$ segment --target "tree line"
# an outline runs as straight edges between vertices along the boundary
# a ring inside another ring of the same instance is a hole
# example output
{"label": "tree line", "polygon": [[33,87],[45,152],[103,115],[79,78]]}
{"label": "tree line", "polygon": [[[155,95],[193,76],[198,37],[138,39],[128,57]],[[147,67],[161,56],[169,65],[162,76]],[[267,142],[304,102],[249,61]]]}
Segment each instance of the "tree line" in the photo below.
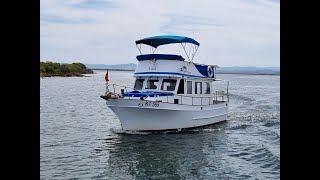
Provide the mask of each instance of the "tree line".
{"label": "tree line", "polygon": [[48,61],[44,62],[40,62],[40,76],[81,76],[81,74],[93,74],[93,72],[92,70],[87,68],[84,64],[80,63],[64,64],[57,63],[55,62]]}

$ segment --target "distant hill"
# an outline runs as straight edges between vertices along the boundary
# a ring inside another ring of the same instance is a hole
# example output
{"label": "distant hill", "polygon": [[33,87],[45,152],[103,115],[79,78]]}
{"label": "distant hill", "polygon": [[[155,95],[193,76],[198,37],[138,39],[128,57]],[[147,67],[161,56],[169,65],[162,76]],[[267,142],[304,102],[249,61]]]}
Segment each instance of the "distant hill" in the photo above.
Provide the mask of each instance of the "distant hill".
{"label": "distant hill", "polygon": [[236,66],[232,67],[223,67],[217,68],[216,73],[219,74],[271,74],[280,75],[280,67],[245,67],[241,67]]}
{"label": "distant hill", "polygon": [[[223,67],[217,68],[217,74],[265,74],[276,75],[280,75],[280,67],[243,67],[235,66],[233,67]],[[107,69],[114,70],[135,70],[137,64],[131,63],[127,64],[116,64],[112,65],[100,64],[85,64],[87,68],[95,70],[101,69],[103,70]]]}

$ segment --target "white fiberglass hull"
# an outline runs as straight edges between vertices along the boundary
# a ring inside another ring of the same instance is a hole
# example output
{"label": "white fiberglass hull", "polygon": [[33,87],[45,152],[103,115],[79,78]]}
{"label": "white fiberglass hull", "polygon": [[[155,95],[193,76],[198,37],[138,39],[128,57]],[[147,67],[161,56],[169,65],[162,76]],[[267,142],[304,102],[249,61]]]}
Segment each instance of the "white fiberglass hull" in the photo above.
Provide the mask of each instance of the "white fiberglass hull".
{"label": "white fiberglass hull", "polygon": [[228,111],[228,103],[226,102],[211,105],[201,106],[193,106],[189,105],[173,104],[158,102],[153,102],[141,100],[133,99],[110,99],[106,101],[108,106],[116,115],[119,119],[122,125],[122,129],[125,130],[150,131],[155,130],[166,130],[173,129],[190,128],[208,125],[226,120]]}

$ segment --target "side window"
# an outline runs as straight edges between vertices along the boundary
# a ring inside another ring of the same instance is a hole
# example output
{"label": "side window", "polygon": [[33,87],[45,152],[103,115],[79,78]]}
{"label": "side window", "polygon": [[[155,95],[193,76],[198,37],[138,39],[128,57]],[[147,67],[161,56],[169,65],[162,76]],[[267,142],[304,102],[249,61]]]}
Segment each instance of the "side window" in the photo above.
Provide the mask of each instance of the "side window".
{"label": "side window", "polygon": [[184,79],[180,79],[180,81],[177,94],[184,94]]}
{"label": "side window", "polygon": [[159,80],[150,80],[150,78],[147,82],[146,88],[144,89],[157,89],[159,84]]}
{"label": "side window", "polygon": [[187,94],[192,94],[192,81],[187,81]]}
{"label": "side window", "polygon": [[205,82],[204,85],[204,94],[210,94],[210,83],[209,82]]}
{"label": "side window", "polygon": [[144,87],[143,86],[144,79],[136,79],[134,86],[134,90],[140,90]]}
{"label": "side window", "polygon": [[195,94],[202,94],[202,82],[195,82]]}

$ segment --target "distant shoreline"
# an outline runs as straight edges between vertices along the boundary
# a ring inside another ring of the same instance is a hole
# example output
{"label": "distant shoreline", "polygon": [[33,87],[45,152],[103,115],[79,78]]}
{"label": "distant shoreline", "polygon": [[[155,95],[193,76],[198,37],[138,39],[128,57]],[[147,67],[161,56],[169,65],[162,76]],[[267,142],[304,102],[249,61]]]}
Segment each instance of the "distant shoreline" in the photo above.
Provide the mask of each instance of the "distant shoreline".
{"label": "distant shoreline", "polygon": [[[89,77],[84,74],[52,74],[40,73],[40,77]],[[90,74],[96,74],[94,73],[87,73]]]}
{"label": "distant shoreline", "polygon": [[[223,73],[219,72],[219,73],[217,72],[216,74],[229,74],[244,75],[271,75],[280,76],[280,74],[275,74],[259,73],[225,73],[221,72]],[[135,71],[135,70],[119,69],[108,69],[109,72],[110,71]],[[107,69],[103,69],[93,68],[90,70],[102,70],[106,71]]]}
{"label": "distant shoreline", "polygon": [[280,76],[280,74],[273,74],[259,73],[215,73],[218,74],[228,74],[243,75],[271,75]]}
{"label": "distant shoreline", "polygon": [[[109,71],[136,71],[134,70],[120,69],[119,69],[108,69]],[[93,68],[89,68],[89,69],[94,70],[105,70],[106,72],[107,69],[105,69]]]}

